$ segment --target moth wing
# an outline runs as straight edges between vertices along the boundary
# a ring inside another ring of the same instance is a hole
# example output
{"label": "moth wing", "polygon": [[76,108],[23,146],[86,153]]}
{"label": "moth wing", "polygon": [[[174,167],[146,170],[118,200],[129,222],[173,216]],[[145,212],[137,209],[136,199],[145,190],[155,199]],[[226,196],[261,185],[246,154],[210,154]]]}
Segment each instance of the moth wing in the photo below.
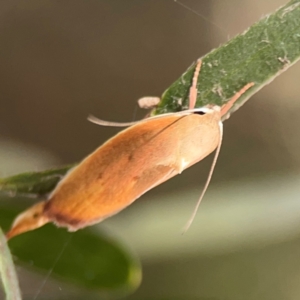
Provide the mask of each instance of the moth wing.
{"label": "moth wing", "polygon": [[175,137],[168,142],[164,142],[168,136],[176,137],[176,127],[172,126],[183,116],[170,116],[159,119],[153,119],[148,122],[139,123],[121,132],[100,147],[69,173],[60,183],[52,194],[45,207],[45,215],[59,226],[65,226],[72,230],[91,225],[117,213],[129,205],[144,193],[177,174],[179,171],[176,165],[176,159],[178,152],[178,141]]}

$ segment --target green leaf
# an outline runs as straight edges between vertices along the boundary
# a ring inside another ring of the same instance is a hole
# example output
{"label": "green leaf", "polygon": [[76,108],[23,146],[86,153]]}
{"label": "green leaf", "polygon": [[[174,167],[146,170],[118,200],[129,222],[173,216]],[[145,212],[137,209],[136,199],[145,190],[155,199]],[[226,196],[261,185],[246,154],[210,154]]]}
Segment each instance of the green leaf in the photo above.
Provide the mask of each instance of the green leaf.
{"label": "green leaf", "polygon": [[[90,229],[80,230],[74,233],[70,233],[64,229],[59,229],[53,225],[49,224],[37,230],[27,233],[9,241],[9,246],[13,255],[18,258],[17,262],[30,268],[38,269],[47,272],[51,269],[51,276],[67,281],[74,284],[79,287],[97,290],[101,292],[123,295],[136,289],[140,282],[141,278],[141,272],[139,263],[136,257],[114,239],[102,233],[96,232]],[[16,209],[10,209],[4,206],[0,206],[0,222],[4,229],[9,227],[13,218],[17,214]]]}
{"label": "green leaf", "polygon": [[21,299],[21,294],[16,273],[11,255],[10,251],[7,245],[6,238],[1,229],[0,227],[0,279],[2,279],[3,285],[6,295],[6,299],[9,300],[17,300]]}
{"label": "green leaf", "polygon": [[66,166],[41,172],[29,172],[13,176],[6,178],[0,179],[0,191],[7,193],[11,195],[17,194],[30,195],[42,195],[51,192],[58,182],[74,165]]}
{"label": "green leaf", "polygon": [[[197,107],[202,107],[208,104],[214,104],[220,106],[225,103],[239,90],[248,83],[254,82],[255,86],[251,89],[237,101],[237,105],[230,112],[234,111],[251,96],[295,63],[300,58],[300,0],[294,0],[279,9],[274,13],[265,17],[251,27],[245,32],[237,36],[225,44],[205,55],[202,59],[202,65],[198,82],[198,88]],[[164,92],[162,100],[152,114],[154,115],[179,111],[187,108],[189,90],[194,72],[195,64],[193,64],[187,71]]]}

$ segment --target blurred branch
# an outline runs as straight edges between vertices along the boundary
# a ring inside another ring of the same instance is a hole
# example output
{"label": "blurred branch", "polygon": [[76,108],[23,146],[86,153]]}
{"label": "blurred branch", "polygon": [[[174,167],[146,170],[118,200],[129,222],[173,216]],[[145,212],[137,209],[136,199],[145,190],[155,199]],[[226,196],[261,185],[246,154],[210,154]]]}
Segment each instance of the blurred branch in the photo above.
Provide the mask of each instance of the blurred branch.
{"label": "blurred branch", "polygon": [[[210,104],[221,105],[227,102],[241,87],[250,82],[255,82],[255,86],[244,94],[230,112],[237,110],[247,99],[295,63],[300,58],[300,0],[292,0],[272,14],[265,17],[255,24],[242,34],[237,36],[227,43],[214,50],[202,58],[203,60],[198,86],[197,108]],[[19,193],[31,195],[41,195],[50,192],[61,178],[72,166],[67,166],[58,169],[37,173],[26,173],[0,180],[0,192]],[[183,110],[187,108],[187,100],[195,65],[193,64],[186,72],[165,91],[158,106],[152,113],[154,115]]]}
{"label": "blurred branch", "polygon": [[6,237],[5,236],[0,227],[0,276],[2,279],[3,285],[6,295],[6,299],[9,300],[17,300],[21,299],[21,295],[20,291],[17,277],[12,258],[11,254],[7,245]]}

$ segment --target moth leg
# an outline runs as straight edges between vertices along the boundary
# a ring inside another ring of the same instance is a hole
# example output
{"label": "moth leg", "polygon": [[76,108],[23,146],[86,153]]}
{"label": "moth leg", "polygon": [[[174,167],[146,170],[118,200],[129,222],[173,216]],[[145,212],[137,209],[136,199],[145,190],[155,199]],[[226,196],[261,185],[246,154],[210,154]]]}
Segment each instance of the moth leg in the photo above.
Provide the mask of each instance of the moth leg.
{"label": "moth leg", "polygon": [[[249,89],[254,85],[254,82],[251,82],[247,84],[241,89],[225,104],[221,107],[221,117],[225,116],[231,108],[236,101]],[[226,117],[229,118],[229,117],[230,116]]]}
{"label": "moth leg", "polygon": [[197,87],[197,83],[201,67],[202,61],[200,58],[197,62],[194,73],[192,81],[192,86],[190,87],[189,96],[189,109],[194,109],[196,104],[197,96],[197,91],[198,93]]}

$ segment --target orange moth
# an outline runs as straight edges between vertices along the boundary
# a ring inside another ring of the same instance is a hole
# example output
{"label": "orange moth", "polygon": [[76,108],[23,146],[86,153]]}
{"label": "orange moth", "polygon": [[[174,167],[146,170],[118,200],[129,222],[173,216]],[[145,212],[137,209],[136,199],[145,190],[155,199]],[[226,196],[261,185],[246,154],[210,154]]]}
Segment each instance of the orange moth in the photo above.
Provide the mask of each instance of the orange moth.
{"label": "orange moth", "polygon": [[57,226],[66,227],[72,231],[97,223],[119,212],[149,190],[181,172],[204,158],[216,149],[214,160],[206,184],[191,218],[186,228],[191,224],[203,196],[209,184],[220,149],[222,140],[222,117],[226,115],[236,100],[255,83],[249,83],[233,96],[229,102],[221,107],[208,105],[201,108],[195,108],[197,96],[197,81],[201,65],[200,59],[196,66],[189,97],[189,110],[161,115],[131,123],[115,123],[103,121],[91,116],[89,120],[100,125],[119,126],[130,126],[109,140],[87,157],[77,166],[72,169],[59,183],[47,200],[37,203],[17,217],[6,237],[10,238],[24,232],[38,228],[49,222],[54,222]]}

